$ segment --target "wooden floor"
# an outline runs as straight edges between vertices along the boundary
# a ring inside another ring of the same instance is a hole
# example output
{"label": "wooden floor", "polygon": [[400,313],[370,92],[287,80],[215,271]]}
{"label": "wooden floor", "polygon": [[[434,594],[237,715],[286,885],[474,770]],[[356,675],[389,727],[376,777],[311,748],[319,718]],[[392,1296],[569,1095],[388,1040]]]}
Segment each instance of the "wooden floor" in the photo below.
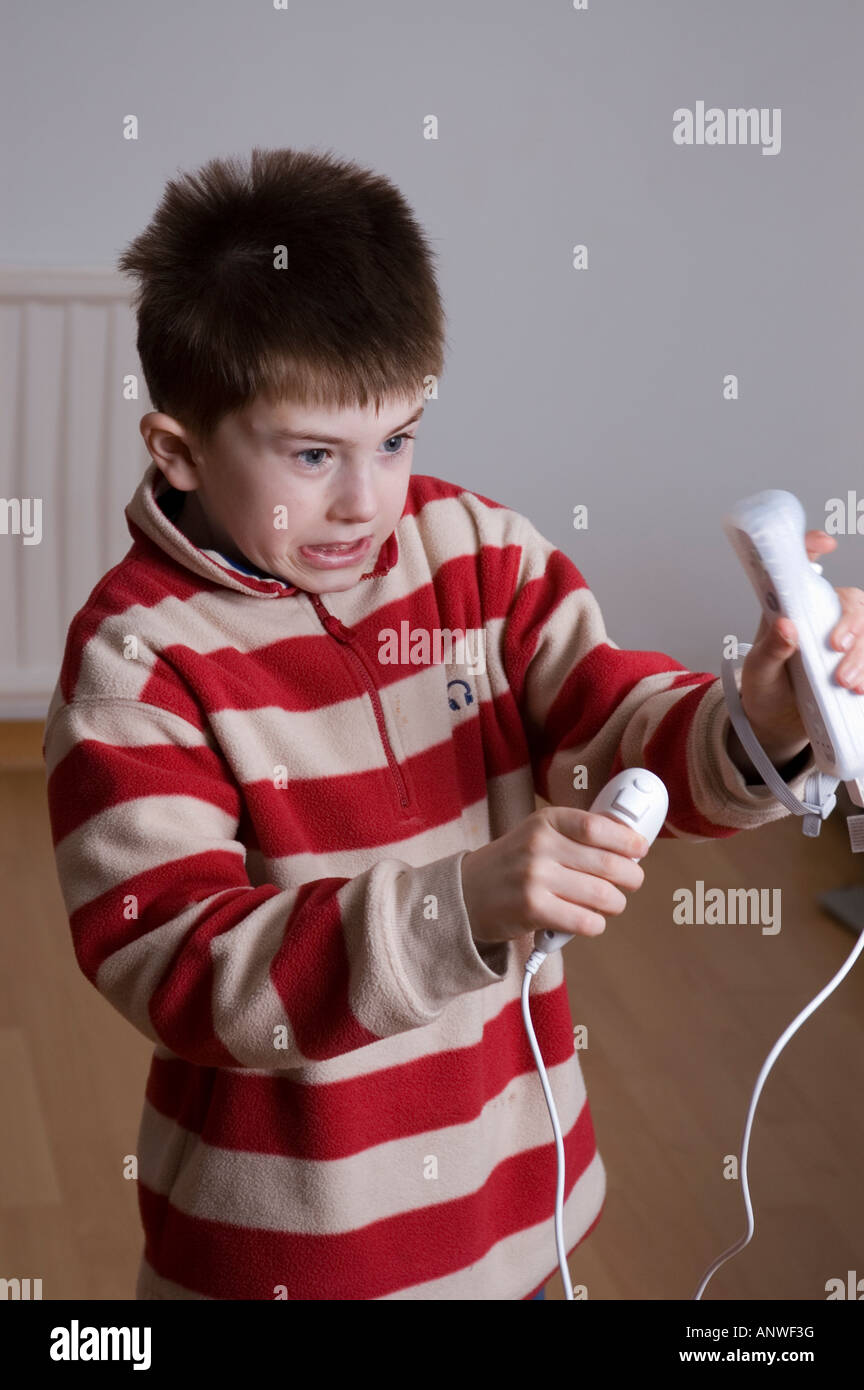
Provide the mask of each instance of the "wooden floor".
{"label": "wooden floor", "polygon": [[[687,1300],[710,1262],[746,1230],[741,1182],[723,1179],[724,1157],[738,1154],[750,1095],[762,1063],[784,1028],[840,967],[857,938],[817,906],[819,892],[864,878],[864,857],[852,856],[840,808],[815,840],[806,839],[795,816],[758,831],[698,845],[658,840],[645,862],[646,882],[600,938],[575,940],[565,955],[573,1018],[588,1028],[588,1048],[580,1053],[609,1186],[606,1209],[595,1232],[570,1260],[572,1283],[586,1285],[590,1300]],[[77,968],[54,866],[40,753],[41,725],[0,725],[0,875],[4,920],[0,952],[0,1078],[4,1135],[0,1149],[0,1277],[42,1278],[44,1299],[132,1299],[141,1242],[134,1180],[123,1175],[135,1145],[151,1045],[97,994]],[[864,1106],[864,958],[783,1050],[768,1079],[756,1114],[748,1173],[757,1229],[749,1246],[713,1276],[704,1300],[823,1300],[829,1278],[864,1277]],[[684,926],[673,922],[673,893],[703,880],[706,888],[781,888],[781,931],[765,936],[759,924]],[[548,1285],[547,1298],[563,1297],[560,1275]]]}

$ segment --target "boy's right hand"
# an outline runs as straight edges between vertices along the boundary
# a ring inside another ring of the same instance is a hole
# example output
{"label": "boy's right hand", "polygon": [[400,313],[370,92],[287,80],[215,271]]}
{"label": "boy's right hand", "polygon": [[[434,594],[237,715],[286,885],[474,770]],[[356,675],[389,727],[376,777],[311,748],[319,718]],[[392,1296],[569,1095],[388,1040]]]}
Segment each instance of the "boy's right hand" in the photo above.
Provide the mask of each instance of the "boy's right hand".
{"label": "boy's right hand", "polygon": [[605,914],[621,914],[628,900],[615,884],[634,891],[644,882],[644,870],[632,860],[647,853],[649,842],[635,830],[604,815],[565,806],[548,806],[534,812],[507,834],[464,856],[461,863],[462,890],[475,942],[491,945],[544,929],[595,936],[605,931]]}

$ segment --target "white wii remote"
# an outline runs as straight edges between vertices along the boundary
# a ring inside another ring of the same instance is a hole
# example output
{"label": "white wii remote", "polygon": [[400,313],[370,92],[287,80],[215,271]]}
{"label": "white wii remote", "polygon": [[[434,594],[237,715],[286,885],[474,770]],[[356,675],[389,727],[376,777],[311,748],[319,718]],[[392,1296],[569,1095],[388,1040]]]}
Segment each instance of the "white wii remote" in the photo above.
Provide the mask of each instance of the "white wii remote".
{"label": "white wii remote", "polygon": [[808,560],[805,543],[806,517],[799,499],[785,490],[767,489],[739,502],[724,519],[723,526],[750,579],[769,622],[783,615],[794,622],[798,636],[798,648],[787,664],[800,715],[813,749],[814,762],[821,771],[847,783],[864,775],[864,697],[836,683],[834,673],[845,654],[832,646],[829,636],[842,616],[842,606],[834,588],[821,575],[821,566]]}
{"label": "white wii remote", "polygon": [[[633,828],[651,844],[664,824],[668,811],[668,795],[663,781],[650,771],[639,767],[624,770],[611,779],[600,792],[589,809],[592,813],[603,814]],[[571,933],[545,930],[534,933],[535,954],[544,955],[560,949],[575,938]]]}

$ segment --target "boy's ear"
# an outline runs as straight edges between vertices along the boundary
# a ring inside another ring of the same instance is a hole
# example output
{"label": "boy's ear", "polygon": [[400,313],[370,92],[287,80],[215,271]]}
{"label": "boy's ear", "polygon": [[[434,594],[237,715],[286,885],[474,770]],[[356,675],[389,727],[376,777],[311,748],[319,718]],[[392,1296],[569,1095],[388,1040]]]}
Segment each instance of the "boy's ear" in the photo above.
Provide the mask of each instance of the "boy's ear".
{"label": "boy's ear", "polygon": [[172,486],[182,491],[194,491],[200,486],[200,479],[197,467],[192,456],[188,432],[176,419],[162,412],[152,411],[144,415],[139,422],[139,429],[152,459]]}

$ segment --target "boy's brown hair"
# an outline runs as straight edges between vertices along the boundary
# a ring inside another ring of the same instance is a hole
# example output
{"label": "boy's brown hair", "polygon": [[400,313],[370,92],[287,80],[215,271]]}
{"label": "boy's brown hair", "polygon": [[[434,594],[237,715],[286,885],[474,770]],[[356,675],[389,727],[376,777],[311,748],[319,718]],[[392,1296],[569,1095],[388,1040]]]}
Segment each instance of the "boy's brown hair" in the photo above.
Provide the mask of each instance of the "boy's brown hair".
{"label": "boy's brown hair", "polygon": [[[132,300],[138,319],[137,348],[153,408],[170,414],[206,444],[224,416],[251,403],[256,396],[335,408],[365,407],[371,398],[379,410],[384,396],[416,398],[429,374],[439,377],[444,366],[445,318],[433,266],[435,254],[400,191],[387,178],[327,152],[254,148],[247,163],[235,157],[214,158],[193,173],[169,181],[151,223],[120,254],[117,268],[139,278]],[[280,247],[287,268],[276,268]]]}

